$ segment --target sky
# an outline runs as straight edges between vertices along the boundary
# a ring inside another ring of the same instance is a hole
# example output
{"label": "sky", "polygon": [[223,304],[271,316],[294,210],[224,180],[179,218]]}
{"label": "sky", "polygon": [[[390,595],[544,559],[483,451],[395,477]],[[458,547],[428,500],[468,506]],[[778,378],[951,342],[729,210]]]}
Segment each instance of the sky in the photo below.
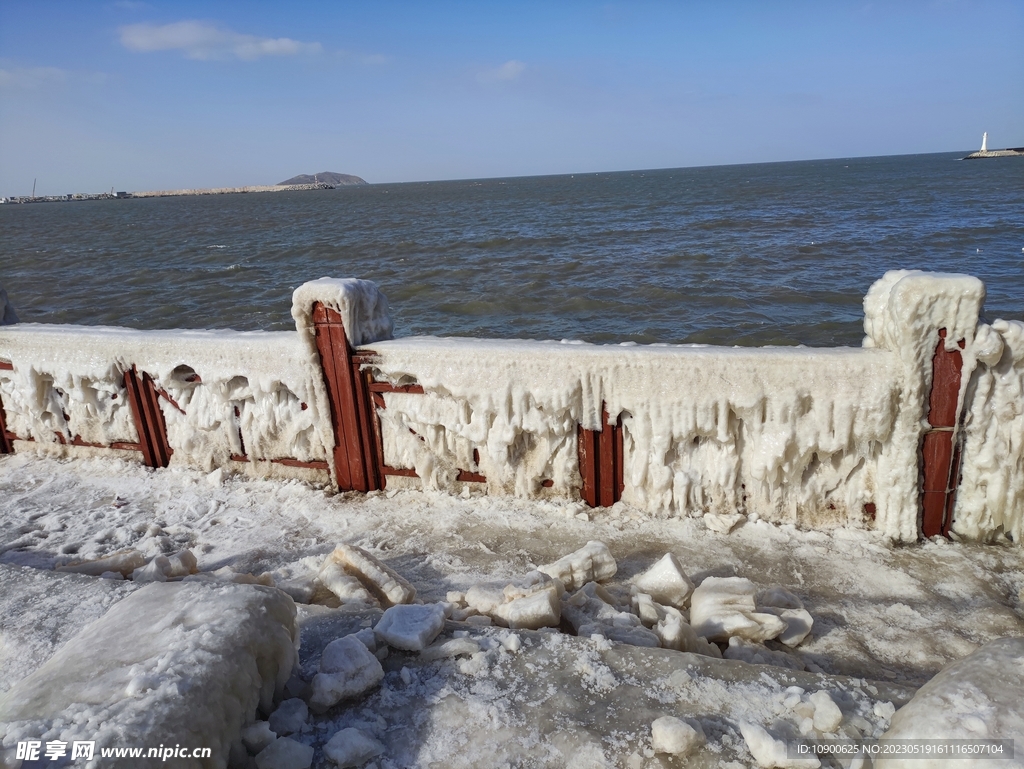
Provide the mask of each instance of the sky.
{"label": "sky", "polygon": [[69,2],[0,0],[0,195],[40,194],[275,184],[299,173],[330,171],[359,175],[371,183],[589,172],[809,159],[975,150],[987,130],[990,148],[1024,145],[1024,2],[927,2],[464,2]]}

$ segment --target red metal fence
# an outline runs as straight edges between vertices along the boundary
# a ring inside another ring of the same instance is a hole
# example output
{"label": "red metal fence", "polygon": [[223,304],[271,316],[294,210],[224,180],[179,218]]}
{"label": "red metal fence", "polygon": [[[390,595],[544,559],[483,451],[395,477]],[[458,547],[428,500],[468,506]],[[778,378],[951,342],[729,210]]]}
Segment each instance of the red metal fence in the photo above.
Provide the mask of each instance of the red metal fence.
{"label": "red metal fence", "polygon": [[[387,476],[418,477],[414,469],[390,467],[385,461],[379,412],[386,408],[385,393],[424,394],[423,387],[417,384],[400,386],[374,381],[368,367],[377,355],[371,350],[354,351],[348,342],[340,313],[318,302],[313,307],[315,338],[330,407],[335,446],[332,459],[339,490],[364,492],[385,488]],[[941,329],[933,360],[933,381],[929,396],[928,428],[921,442],[921,508],[920,530],[923,536],[948,535],[952,525],[956,493],[960,480],[961,446],[952,439],[960,417],[958,406],[963,361],[960,350],[945,350],[946,329]],[[622,415],[617,415],[613,424],[603,406],[601,431],[577,428],[581,497],[591,507],[609,506],[620,500],[624,487]],[[124,373],[124,383],[139,442],[118,442],[104,448],[129,449],[141,452],[146,466],[166,468],[173,452],[168,440],[166,424],[158,400],[162,397],[181,410],[169,395],[156,387],[153,377],[133,366]],[[33,440],[27,436],[17,436],[7,429],[3,404],[0,399],[0,453],[13,453],[13,440]],[[328,469],[328,462],[278,458],[269,461],[287,466]],[[457,481],[484,483],[487,478],[475,470],[458,470]],[[101,447],[74,437],[70,445]],[[233,460],[248,461],[243,442],[241,454],[231,455]],[[14,370],[11,363],[0,362],[0,370]],[[551,488],[553,482],[546,478],[540,485]],[[869,502],[864,509],[873,513],[874,505]],[[61,444],[67,442],[63,434],[56,435]],[[474,449],[474,461],[480,461]]]}

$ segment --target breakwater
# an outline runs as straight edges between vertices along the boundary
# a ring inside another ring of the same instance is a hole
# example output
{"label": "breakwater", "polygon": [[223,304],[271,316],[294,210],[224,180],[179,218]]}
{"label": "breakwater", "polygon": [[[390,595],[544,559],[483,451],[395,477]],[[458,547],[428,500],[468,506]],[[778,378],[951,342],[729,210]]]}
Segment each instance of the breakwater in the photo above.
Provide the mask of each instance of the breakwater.
{"label": "breakwater", "polygon": [[407,485],[453,492],[579,498],[594,507],[621,501],[659,514],[703,516],[710,526],[727,530],[746,517],[815,528],[854,526],[876,529],[899,541],[940,534],[985,540],[1024,532],[1024,322],[978,320],[985,294],[982,282],[970,276],[894,271],[875,283],[864,299],[866,340],[862,348],[729,348],[704,346],[612,345],[422,337],[393,339],[388,304],[372,282],[322,280],[302,285],[292,295],[296,332],[153,331],[26,324],[0,327],[0,398],[3,404],[2,450],[68,455],[117,453],[159,467],[174,463],[209,470],[224,468],[262,476],[297,476],[358,492]]}

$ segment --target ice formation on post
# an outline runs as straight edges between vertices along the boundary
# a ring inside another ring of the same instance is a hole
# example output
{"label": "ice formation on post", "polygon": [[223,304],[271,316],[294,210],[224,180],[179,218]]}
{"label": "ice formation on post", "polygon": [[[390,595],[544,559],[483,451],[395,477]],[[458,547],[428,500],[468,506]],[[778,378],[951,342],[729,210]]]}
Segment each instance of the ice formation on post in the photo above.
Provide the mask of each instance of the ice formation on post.
{"label": "ice formation on post", "polygon": [[[0,696],[0,722],[6,722],[5,745],[46,735],[65,741],[95,740],[97,756],[101,748],[131,745],[183,744],[210,747],[216,762],[225,765],[232,744],[241,740],[241,728],[255,717],[258,707],[270,711],[297,661],[296,609],[292,600],[279,591],[262,587],[190,583],[153,583],[129,595],[70,640],[41,667]],[[205,767],[205,761],[180,759],[182,766]]]}
{"label": "ice formation on post", "polygon": [[971,388],[964,429],[964,458],[961,485],[957,495],[953,531],[964,538],[982,540],[993,539],[1001,534],[1010,535],[1016,543],[1024,542],[1024,322],[998,320],[978,328],[978,368]]}

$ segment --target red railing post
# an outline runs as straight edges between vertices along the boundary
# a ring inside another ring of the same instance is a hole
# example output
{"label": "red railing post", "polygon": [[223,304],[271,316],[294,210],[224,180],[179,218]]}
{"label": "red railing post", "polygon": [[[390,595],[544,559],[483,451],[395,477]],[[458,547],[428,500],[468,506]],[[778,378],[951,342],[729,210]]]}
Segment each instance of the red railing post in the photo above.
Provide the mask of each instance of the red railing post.
{"label": "red railing post", "polygon": [[602,430],[594,431],[578,427],[578,445],[579,467],[582,480],[581,497],[591,507],[609,507],[619,500],[624,487],[623,474],[623,439],[620,415],[614,425],[610,424],[606,408],[602,403]]}
{"label": "red railing post", "polygon": [[341,490],[367,491],[381,489],[380,470],[377,464],[372,405],[367,378],[360,370],[361,360],[355,356],[348,342],[340,313],[318,302],[313,305],[313,318],[316,342],[330,406],[335,445],[333,458],[338,486]]}
{"label": "red railing post", "polygon": [[[960,447],[953,444],[953,435],[958,422],[958,406],[963,360],[959,349],[947,350],[945,346],[946,328],[938,331],[940,337],[933,359],[933,378],[929,399],[928,428],[922,440],[922,508],[921,531],[923,536],[948,535],[951,526],[956,492],[959,483]],[[959,340],[958,347],[964,348],[966,340]]]}
{"label": "red railing post", "polygon": [[124,383],[128,396],[129,405],[138,434],[140,447],[146,465],[155,468],[167,467],[173,452],[168,441],[165,421],[159,405],[155,383],[150,375],[144,372],[140,378],[137,369],[134,365],[124,373]]}
{"label": "red railing post", "polygon": [[8,438],[5,415],[2,398],[0,398],[0,454],[9,454],[13,453],[12,441]]}
{"label": "red railing post", "polygon": [[[6,417],[3,405],[2,398],[0,398],[0,454],[9,454],[14,453],[12,442],[14,436],[8,434],[6,426]],[[13,364],[0,361],[0,370],[13,371]]]}

